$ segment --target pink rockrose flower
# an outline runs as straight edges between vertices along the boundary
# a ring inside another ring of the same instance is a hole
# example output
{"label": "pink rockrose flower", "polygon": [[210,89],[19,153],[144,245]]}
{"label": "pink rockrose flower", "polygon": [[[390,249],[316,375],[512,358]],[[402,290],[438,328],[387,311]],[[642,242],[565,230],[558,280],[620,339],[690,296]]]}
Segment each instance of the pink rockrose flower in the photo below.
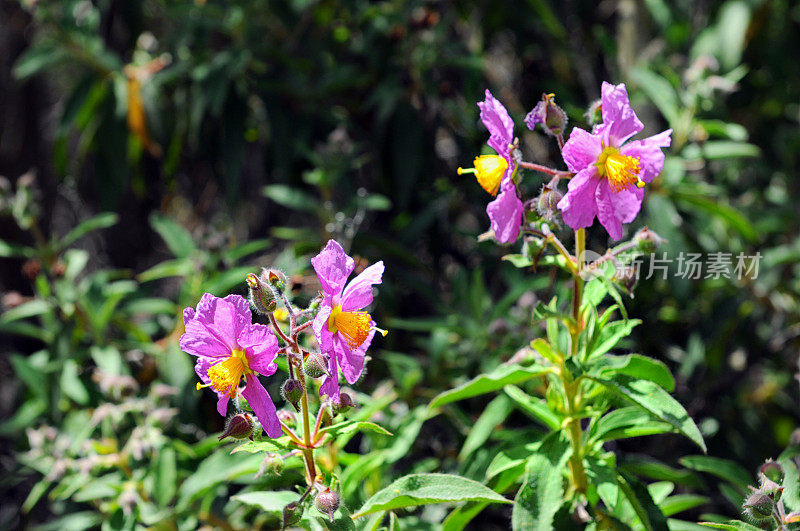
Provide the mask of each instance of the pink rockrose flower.
{"label": "pink rockrose flower", "polygon": [[273,401],[256,375],[272,376],[278,367],[274,361],[277,355],[278,345],[277,339],[266,325],[252,323],[252,316],[248,301],[239,295],[230,295],[222,299],[205,292],[195,309],[188,306],[183,313],[185,332],[180,339],[180,349],[198,358],[194,369],[204,384],[197,383],[197,388],[210,387],[218,394],[217,411],[225,417],[229,400],[236,397],[242,377],[247,382],[241,393],[255,413],[268,435],[273,438],[281,437],[282,432]]}
{"label": "pink rockrose flower", "polygon": [[643,129],[643,125],[630,106],[629,98],[624,84],[614,85],[604,82],[602,86],[601,107],[602,123],[597,125],[591,133],[575,127],[562,150],[562,156],[570,171],[575,174],[569,182],[568,191],[558,204],[565,223],[573,229],[589,227],[597,217],[612,239],[619,240],[622,236],[622,224],[632,222],[639,212],[644,194],[642,188],[661,172],[665,158],[662,148],[670,146],[672,129],[641,140],[625,142]]}
{"label": "pink rockrose flower", "polygon": [[324,376],[319,393],[338,400],[340,394],[339,383],[339,371],[340,367],[348,383],[354,384],[362,374],[366,351],[369,347],[376,330],[385,335],[385,331],[376,328],[371,316],[363,309],[373,302],[372,286],[381,283],[384,266],[382,260],[367,268],[347,285],[344,285],[354,268],[354,260],[346,254],[338,242],[330,240],[325,247],[311,262],[317,274],[322,287],[323,298],[313,324],[313,328],[322,352],[328,356],[329,375]]}
{"label": "pink rockrose flower", "polygon": [[510,147],[514,140],[513,135],[514,124],[505,107],[486,89],[484,101],[477,104],[480,110],[480,119],[491,135],[487,143],[498,155],[482,155],[474,159],[474,168],[458,169],[459,174],[474,173],[479,184],[488,192],[493,195],[500,193],[498,197],[487,205],[487,213],[490,219],[491,228],[500,243],[508,243],[517,239],[522,219],[523,204],[517,195],[513,177],[515,166]]}

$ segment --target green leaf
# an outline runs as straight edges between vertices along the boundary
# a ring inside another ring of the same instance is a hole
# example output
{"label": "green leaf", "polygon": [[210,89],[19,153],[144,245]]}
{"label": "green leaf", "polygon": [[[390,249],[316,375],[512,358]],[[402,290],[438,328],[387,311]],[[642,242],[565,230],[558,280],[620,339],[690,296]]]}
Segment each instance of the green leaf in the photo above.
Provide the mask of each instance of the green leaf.
{"label": "green leaf", "polygon": [[623,321],[615,321],[607,324],[601,327],[592,339],[587,347],[587,359],[592,359],[604,354],[616,346],[620,340],[630,335],[633,328],[642,323],[637,319],[630,319]]}
{"label": "green leaf", "polygon": [[652,415],[636,406],[629,406],[614,410],[603,416],[593,425],[590,436],[592,440],[606,441],[618,439],[650,435],[675,431],[671,424],[653,419]]}
{"label": "green leaf", "polygon": [[539,451],[531,456],[526,465],[525,479],[515,499],[512,514],[512,529],[517,530],[548,530],[553,528],[553,519],[563,502],[563,477],[567,461],[571,454],[570,445],[563,433],[559,431],[552,434],[543,441]]}
{"label": "green leaf", "polygon": [[558,429],[561,425],[562,419],[548,407],[545,401],[540,398],[530,396],[518,387],[509,385],[504,388],[504,392],[512,399],[517,407],[525,414],[541,422],[552,430]]}
{"label": "green leaf", "polygon": [[138,282],[145,282],[170,277],[182,277],[190,275],[195,271],[195,265],[192,260],[180,258],[164,261],[139,274],[137,278]]}
{"label": "green leaf", "polygon": [[699,455],[695,456],[686,456],[679,459],[680,464],[690,469],[711,474],[729,482],[742,489],[754,481],[749,472],[736,463],[731,461],[719,458]]}
{"label": "green leaf", "polygon": [[28,258],[34,255],[34,249],[30,247],[20,245],[7,242],[4,240],[0,240],[0,257],[5,258]]}
{"label": "green leaf", "polygon": [[671,194],[678,201],[690,204],[719,218],[749,241],[756,241],[758,238],[758,233],[752,224],[747,218],[734,208],[715,198],[706,197],[697,193],[676,191]]}
{"label": "green leaf", "polygon": [[46,313],[51,309],[50,304],[40,299],[33,299],[0,314],[0,323],[9,323],[18,320],[40,315]]}
{"label": "green leaf", "polygon": [[78,375],[78,364],[72,359],[67,359],[64,363],[60,381],[61,390],[70,398],[79,404],[86,405],[89,400],[89,395]]}
{"label": "green leaf", "polygon": [[173,448],[167,447],[161,449],[157,456],[154,480],[154,495],[160,506],[167,506],[175,495],[177,487],[177,481],[178,477],[177,473],[176,454]]}
{"label": "green leaf", "polygon": [[53,65],[60,64],[64,62],[70,56],[65,47],[57,47],[49,43],[36,45],[29,48],[22,53],[16,62],[13,68],[13,74],[16,79],[23,80]]}
{"label": "green leaf", "polygon": [[504,422],[513,409],[510,399],[504,395],[497,395],[486,407],[478,419],[472,424],[467,437],[458,456],[459,461],[463,461],[484,444],[499,425]]}
{"label": "green leaf", "polygon": [[257,507],[263,512],[282,514],[283,508],[288,504],[294,501],[298,501],[300,497],[298,493],[290,491],[253,491],[231,496],[231,499],[245,504]]}
{"label": "green leaf", "polygon": [[517,365],[502,365],[489,373],[480,375],[465,383],[453,389],[441,393],[431,401],[429,408],[439,407],[453,402],[488,393],[501,389],[506,385],[524,382],[552,371],[552,368],[536,365],[525,367]]}
{"label": "green leaf", "polygon": [[118,217],[115,213],[105,212],[85,220],[80,223],[63,237],[57,241],[59,248],[64,249],[83,236],[93,231],[109,227],[117,223]]}
{"label": "green leaf", "polygon": [[375,423],[364,421],[347,420],[347,421],[336,424],[322,429],[321,432],[326,433],[334,437],[341,435],[348,435],[360,431],[370,431],[384,435],[392,436],[392,433]]}
{"label": "green leaf", "polygon": [[352,517],[357,518],[380,511],[397,509],[429,504],[468,501],[475,501],[499,503],[512,503],[504,497],[478,482],[459,476],[447,474],[412,474],[399,479],[369,498],[359,510]]}
{"label": "green leaf", "polygon": [[235,262],[247,256],[263,250],[267,248],[271,245],[271,239],[260,239],[258,240],[253,240],[225,251],[222,253],[224,258],[232,262]]}
{"label": "green leaf", "polygon": [[502,260],[510,262],[513,265],[518,268],[524,268],[529,267],[533,265],[533,260],[527,256],[520,254],[507,254],[502,257]]}
{"label": "green leaf", "polygon": [[601,377],[609,377],[615,374],[620,374],[629,376],[633,378],[647,380],[657,384],[669,392],[674,391],[675,381],[666,365],[661,361],[638,354],[619,355],[606,355],[599,364],[599,369],[596,374]]}
{"label": "green leaf", "polygon": [[681,512],[692,509],[705,504],[710,503],[710,499],[704,496],[692,494],[678,494],[673,496],[669,496],[659,504],[662,513],[668,517]]}
{"label": "green leaf", "polygon": [[655,104],[667,120],[672,128],[676,128],[679,122],[680,112],[681,106],[676,92],[670,83],[664,78],[648,69],[642,68],[635,68],[631,70],[631,77],[647,95],[650,100]]}
{"label": "green leaf", "polygon": [[658,419],[673,425],[678,431],[694,442],[705,452],[707,449],[701,433],[684,408],[662,388],[653,382],[631,378],[625,375],[617,374],[607,379],[599,378],[588,374],[587,377],[603,385],[612,391],[626,398],[653,415]]}
{"label": "green leaf", "polygon": [[312,212],[319,208],[319,203],[317,199],[309,194],[295,188],[289,186],[276,184],[264,186],[262,190],[263,195],[283,206],[295,210]]}
{"label": "green leaf", "polygon": [[711,528],[736,531],[761,531],[761,528],[757,527],[745,522],[738,520],[731,520],[725,523],[717,522],[699,522],[700,525]]}
{"label": "green leaf", "polygon": [[669,531],[666,518],[659,508],[656,505],[650,493],[645,485],[634,477],[628,474],[621,472],[618,478],[618,484],[628,500],[632,505],[637,515],[642,523],[648,531]]}
{"label": "green leaf", "polygon": [[159,213],[156,212],[150,215],[149,220],[152,227],[162,238],[170,251],[176,258],[185,258],[197,250],[197,248],[190,234],[181,226],[175,221]]}
{"label": "green leaf", "polygon": [[792,511],[796,511],[800,510],[800,474],[794,459],[782,455],[777,462],[782,466],[784,473],[784,480],[781,485],[784,489],[781,499],[786,506]]}
{"label": "green leaf", "polygon": [[269,452],[283,452],[291,449],[290,437],[286,436],[283,436],[276,439],[270,439],[259,441],[246,441],[229,452],[232,454],[240,452],[252,453]]}

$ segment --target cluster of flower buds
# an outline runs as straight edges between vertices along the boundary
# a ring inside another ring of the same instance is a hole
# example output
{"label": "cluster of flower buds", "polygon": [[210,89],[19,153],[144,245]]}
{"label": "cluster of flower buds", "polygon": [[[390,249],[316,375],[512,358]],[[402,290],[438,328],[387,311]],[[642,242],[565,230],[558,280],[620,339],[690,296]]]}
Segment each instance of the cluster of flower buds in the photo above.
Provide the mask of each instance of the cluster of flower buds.
{"label": "cluster of flower buds", "polygon": [[783,525],[800,521],[800,513],[786,513],[781,497],[784,489],[782,485],[785,476],[783,468],[779,463],[769,459],[759,470],[759,488],[750,487],[752,491],[742,505],[743,513],[754,522],[765,522],[771,520],[779,522]]}

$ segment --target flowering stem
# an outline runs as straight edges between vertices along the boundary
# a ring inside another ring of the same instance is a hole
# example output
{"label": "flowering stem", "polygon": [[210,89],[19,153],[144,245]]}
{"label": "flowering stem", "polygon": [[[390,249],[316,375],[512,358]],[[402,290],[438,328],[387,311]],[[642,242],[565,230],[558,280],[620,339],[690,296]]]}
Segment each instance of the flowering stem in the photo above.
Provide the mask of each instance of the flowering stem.
{"label": "flowering stem", "polygon": [[289,436],[292,441],[299,445],[303,444],[298,435],[291,428],[281,421],[280,424],[283,431],[287,436]]}
{"label": "flowering stem", "polygon": [[277,321],[272,313],[269,313],[268,316],[270,323],[278,336],[284,341],[287,345],[291,343],[290,339],[284,334],[277,322]]}
{"label": "flowering stem", "polygon": [[[580,418],[576,413],[581,409],[580,381],[573,380],[572,376],[563,362],[560,373],[564,387],[565,395],[565,407],[567,415],[567,429],[572,448],[572,454],[569,461],[572,486],[576,492],[585,493],[587,485],[587,479],[582,459],[583,450],[582,443],[583,434],[580,424]],[[579,339],[583,329],[583,324],[580,312],[584,282],[580,274],[583,268],[583,257],[585,253],[585,229],[581,228],[575,231],[576,251],[576,270],[573,275],[574,285],[572,313],[573,320],[571,332],[571,354],[573,358],[577,357]]]}
{"label": "flowering stem", "polygon": [[518,164],[520,167],[536,171],[550,175],[566,178],[572,177],[572,173],[568,171],[557,170],[549,167],[533,163],[521,161]]}
{"label": "flowering stem", "polygon": [[[309,486],[313,485],[316,478],[316,473],[313,452],[310,425],[309,404],[305,376],[302,370],[299,370],[298,375],[301,385],[302,390],[301,403],[301,409],[303,420],[303,447],[302,449],[306,466],[307,480]],[[299,354],[299,349],[295,343],[293,346],[293,351]]]}

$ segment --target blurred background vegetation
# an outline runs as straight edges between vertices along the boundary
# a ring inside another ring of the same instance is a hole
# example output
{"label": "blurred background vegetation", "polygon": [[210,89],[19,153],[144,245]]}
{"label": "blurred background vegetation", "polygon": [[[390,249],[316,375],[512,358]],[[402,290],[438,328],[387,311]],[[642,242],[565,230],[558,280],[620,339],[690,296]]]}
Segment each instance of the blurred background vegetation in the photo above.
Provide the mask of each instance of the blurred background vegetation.
{"label": "blurred background vegetation", "polygon": [[[488,455],[459,451],[482,404],[467,402],[434,416],[424,408],[428,399],[509,357],[542,332],[530,324],[530,311],[539,298],[549,299],[555,277],[544,270],[517,269],[499,256],[514,251],[476,240],[488,227],[485,193],[468,177],[455,174],[485,147],[476,105],[488,87],[511,111],[524,152],[536,161],[561,167],[556,147],[542,133],[525,130],[521,120],[545,92],[554,92],[575,125],[585,125],[584,110],[599,95],[600,81],[625,82],[649,135],[671,126],[674,140],[661,179],[649,187],[644,212],[630,230],[646,224],[670,241],[661,252],[762,253],[758,280],[643,280],[628,305],[628,314],[644,320],[629,345],[670,364],[679,378],[676,393],[707,437],[710,455],[738,462],[749,477],[758,465],[787,446],[798,423],[797,349],[800,344],[799,183],[800,122],[800,5],[790,0],[651,0],[462,2],[384,1],[0,0],[0,290],[3,294],[0,321],[0,438],[0,528],[52,521],[52,529],[174,522],[191,529],[202,523],[247,527],[254,517],[253,507],[227,500],[229,495],[291,479],[252,479],[259,461],[215,451],[221,425],[209,393],[195,393],[191,361],[177,349],[181,308],[195,304],[202,293],[244,292],[243,273],[273,264],[291,273],[298,298],[313,295],[307,258],[332,236],[369,263],[383,258],[388,268],[374,315],[393,332],[373,350],[368,376],[358,389],[373,398],[395,440],[359,438],[346,444],[348,499],[359,500],[409,471],[451,471],[483,481]],[[623,463],[711,498],[700,511],[737,515],[736,492],[712,476],[697,476],[678,457],[695,451],[676,436],[658,436],[625,442]],[[477,517],[475,529],[506,528],[509,510],[493,507]],[[444,515],[429,511],[416,516],[418,527],[440,521]],[[600,252],[609,243],[598,229],[589,244]],[[524,184],[534,193],[542,179],[530,173]],[[510,427],[530,422],[517,412],[506,420]],[[258,521],[269,527],[270,512],[264,507]],[[358,461],[370,448],[379,457]],[[86,485],[86,471],[101,479]]]}

